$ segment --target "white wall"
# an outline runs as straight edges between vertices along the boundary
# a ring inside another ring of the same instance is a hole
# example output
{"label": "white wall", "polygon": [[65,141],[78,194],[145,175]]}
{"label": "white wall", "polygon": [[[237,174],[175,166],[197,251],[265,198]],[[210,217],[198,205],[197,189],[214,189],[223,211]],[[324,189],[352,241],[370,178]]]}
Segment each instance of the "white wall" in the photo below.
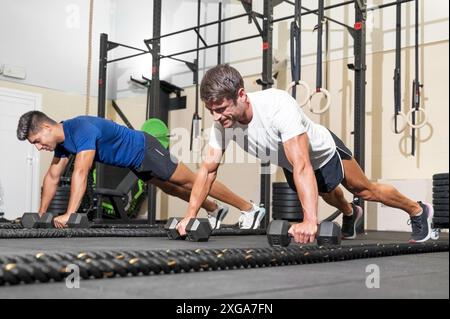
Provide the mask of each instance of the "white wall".
{"label": "white wall", "polygon": [[[430,43],[449,39],[448,15],[449,5],[448,1],[442,0],[421,0],[420,24],[420,44]],[[368,45],[367,54],[395,49],[395,24],[396,10],[393,6],[384,9],[370,12],[368,16],[368,35],[367,39]],[[233,44],[225,48],[226,60],[235,63],[244,75],[261,74],[261,40],[257,38],[246,42]],[[315,64],[317,51],[317,33],[312,31],[317,24],[317,16],[313,14],[302,16],[302,65]],[[352,40],[347,31],[339,25],[330,22],[330,59],[334,60],[353,56]],[[289,25],[291,21],[287,19],[285,23],[281,22],[274,25],[274,47],[277,57],[282,58],[289,57],[289,42],[282,42],[283,38],[289,39]],[[406,47],[414,44],[414,2],[403,5],[403,24],[404,28],[402,46]],[[228,39],[237,38],[241,36],[256,34],[256,27],[247,24],[247,19],[244,18],[229,24],[226,30]],[[324,12],[329,16],[350,26],[354,26],[354,5],[349,5]],[[283,3],[274,8],[274,18],[276,19],[293,15],[293,6],[287,3]],[[237,1],[227,1],[226,16],[233,16],[243,12],[241,4]],[[303,0],[303,6],[309,9],[317,9],[317,0]],[[254,10],[263,13],[262,1],[254,1]],[[368,1],[369,6],[377,5],[390,2],[385,0]],[[341,4],[342,0],[325,0],[326,5]]]}
{"label": "white wall", "polygon": [[[25,67],[27,72],[26,80],[15,80],[0,75],[2,80],[32,85],[78,94],[86,94],[86,85],[88,42],[89,1],[85,0],[0,0],[0,64],[10,64]],[[111,16],[111,0],[96,0],[94,11],[94,31],[92,75],[98,78],[98,34],[102,32],[112,33],[113,27]],[[97,92],[96,86],[97,80],[92,85],[92,93]]]}
{"label": "white wall", "polygon": [[[88,31],[88,0],[0,0],[0,64],[10,64],[25,67],[27,71],[27,80],[15,80],[1,76],[2,80],[16,82],[79,94],[85,94],[87,61]],[[99,34],[103,32],[108,33],[110,40],[146,49],[143,40],[152,37],[153,12],[153,1],[143,0],[95,0],[94,11],[93,50],[91,95],[97,96]],[[109,84],[108,97],[121,98],[138,94],[146,94],[146,90],[129,84],[129,76],[151,75],[151,57],[147,55],[109,65]],[[448,2],[444,0],[421,0],[421,43],[430,43],[448,39]],[[378,10],[369,15],[368,53],[393,50],[395,43],[395,6],[382,10]],[[240,69],[244,76],[261,74],[261,39],[257,38],[249,41],[232,44],[224,48],[224,61],[232,63]],[[163,0],[162,29],[163,34],[194,26],[197,22],[197,0]],[[161,66],[161,78],[185,88],[192,84],[192,74],[183,63],[163,59]],[[330,59],[340,59],[352,56],[352,39],[339,25],[331,24]],[[315,64],[316,34],[311,31],[317,23],[317,17],[311,14],[303,17],[303,65]],[[196,34],[192,31],[162,40],[161,50],[164,55],[196,47]],[[278,58],[289,57],[289,20],[274,25],[274,49]],[[256,27],[247,23],[247,17],[224,24],[223,41],[256,34]],[[413,45],[414,3],[404,5],[404,47]],[[218,0],[202,0],[201,23],[217,20]],[[325,12],[334,18],[350,25],[354,23],[354,10],[352,5]],[[211,49],[200,53],[201,78],[204,70],[216,64],[217,49]],[[224,18],[244,13],[241,3],[235,0],[224,0]],[[275,18],[293,15],[293,6],[283,2],[273,10]],[[217,25],[202,30],[202,34],[210,45],[217,42]],[[125,49],[110,50],[110,59],[136,52]],[[317,0],[303,0],[303,6],[314,9],[317,5]],[[254,10],[263,13],[262,1],[254,1]],[[195,53],[179,56],[187,61],[193,61]],[[327,4],[338,4],[342,0],[327,0]],[[388,1],[376,0],[368,4],[380,4]]]}

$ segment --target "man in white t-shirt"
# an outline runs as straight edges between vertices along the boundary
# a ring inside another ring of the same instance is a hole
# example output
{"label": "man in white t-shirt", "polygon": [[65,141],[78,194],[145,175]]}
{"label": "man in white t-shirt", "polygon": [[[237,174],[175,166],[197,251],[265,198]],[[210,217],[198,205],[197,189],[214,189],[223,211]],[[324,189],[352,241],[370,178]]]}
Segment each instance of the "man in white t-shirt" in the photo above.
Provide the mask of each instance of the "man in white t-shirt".
{"label": "man in white t-shirt", "polygon": [[[362,214],[362,209],[345,200],[340,184],[356,196],[368,201],[374,201],[403,210],[410,215],[412,228],[411,242],[422,242],[430,239],[433,210],[431,205],[413,201],[398,192],[394,187],[370,182],[344,143],[326,128],[313,122],[306,116],[293,98],[284,91],[273,89],[248,94],[244,88],[244,82],[238,71],[228,65],[218,65],[206,73],[201,84],[201,97],[215,121],[211,133],[207,155],[198,174],[192,190],[188,211],[184,219],[179,224],[177,229],[183,236],[188,220],[196,216],[201,205],[207,196],[216,177],[220,162],[228,143],[233,139],[247,152],[263,160],[267,160],[283,168],[287,180],[292,189],[296,190],[303,209],[304,218],[303,222],[292,226],[289,231],[297,243],[314,242],[318,227],[317,211],[319,195],[328,203],[340,210],[344,215],[342,228],[343,238],[352,239],[356,237],[355,225]],[[263,216],[244,212],[240,218],[240,223],[259,224]]]}

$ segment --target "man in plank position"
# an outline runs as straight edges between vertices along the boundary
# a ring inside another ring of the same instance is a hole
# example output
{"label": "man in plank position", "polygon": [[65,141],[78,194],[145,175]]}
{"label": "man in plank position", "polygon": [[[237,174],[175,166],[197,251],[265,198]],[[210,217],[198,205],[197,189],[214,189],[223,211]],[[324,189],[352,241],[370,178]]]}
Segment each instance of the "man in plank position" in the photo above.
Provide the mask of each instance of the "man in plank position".
{"label": "man in plank position", "polygon": [[[54,219],[55,228],[64,228],[70,215],[77,212],[86,190],[88,173],[94,161],[120,167],[130,168],[142,181],[149,181],[170,195],[176,196],[188,202],[190,195],[190,191],[195,180],[195,174],[185,165],[174,158],[159,142],[156,138],[144,132],[133,130],[109,120],[90,116],[81,116],[58,123],[40,111],[31,111],[21,116],[18,124],[17,135],[19,140],[27,140],[40,151],[54,151],[54,157],[44,178],[39,213],[44,214],[47,210],[55,194],[60,178],[68,163],[68,155],[76,154],[71,182],[71,190],[69,202],[66,213]],[[211,196],[221,201],[238,208],[248,220],[264,214],[264,210],[256,205],[243,199],[232,192],[221,183],[217,182],[211,187]],[[214,202],[206,199],[199,205],[208,211],[208,218],[213,229],[217,229],[228,211],[228,206],[219,206]],[[259,224],[246,224],[240,223],[241,228],[257,228]]]}
{"label": "man in plank position", "polygon": [[352,239],[356,237],[355,226],[362,215],[362,208],[346,201],[342,189],[337,186],[341,184],[353,194],[367,201],[374,201],[403,210],[410,216],[412,229],[410,242],[424,242],[430,238],[433,209],[431,205],[408,199],[392,186],[374,183],[369,181],[349,150],[340,139],[326,128],[311,121],[303,112],[294,98],[284,91],[272,89],[251,93],[245,91],[243,79],[239,72],[228,65],[218,65],[206,73],[201,84],[201,98],[214,118],[206,159],[202,164],[193,187],[188,210],[184,218],[178,225],[179,234],[184,235],[188,220],[196,216],[200,206],[210,192],[217,173],[222,156],[230,141],[242,131],[245,137],[236,139],[242,148],[254,156],[264,159],[268,149],[271,153],[272,162],[283,168],[288,183],[297,193],[303,208],[304,222],[292,226],[289,231],[297,243],[313,242],[318,229],[318,219],[317,215],[319,195],[329,204],[337,208],[344,214],[342,228],[343,238]]}

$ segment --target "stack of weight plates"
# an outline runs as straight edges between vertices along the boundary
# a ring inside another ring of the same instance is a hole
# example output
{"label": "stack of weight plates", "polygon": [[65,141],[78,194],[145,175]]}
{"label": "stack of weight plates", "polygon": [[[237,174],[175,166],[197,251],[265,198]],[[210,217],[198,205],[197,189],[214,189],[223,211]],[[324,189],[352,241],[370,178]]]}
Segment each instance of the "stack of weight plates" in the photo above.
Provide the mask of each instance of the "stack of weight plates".
{"label": "stack of weight plates", "polygon": [[57,189],[55,196],[50,204],[49,208],[46,210],[49,212],[57,214],[61,214],[66,213],[67,208],[70,196],[70,187],[69,185],[65,185],[63,186],[59,186]]}
{"label": "stack of weight plates", "polygon": [[303,221],[303,216],[302,207],[298,197],[297,193],[291,189],[288,183],[272,183],[272,192],[273,196],[272,209],[273,214],[272,215],[273,219],[278,220],[299,221]]}
{"label": "stack of weight plates", "polygon": [[437,174],[433,176],[433,200],[434,216],[433,223],[435,228],[449,228],[449,173],[443,173],[441,174]]}

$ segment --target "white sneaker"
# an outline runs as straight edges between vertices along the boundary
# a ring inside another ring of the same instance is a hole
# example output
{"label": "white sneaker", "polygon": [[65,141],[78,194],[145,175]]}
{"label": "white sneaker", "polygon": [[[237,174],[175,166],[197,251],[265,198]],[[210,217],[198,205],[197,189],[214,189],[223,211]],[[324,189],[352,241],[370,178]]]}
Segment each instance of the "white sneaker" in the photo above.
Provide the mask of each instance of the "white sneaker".
{"label": "white sneaker", "polygon": [[265,214],[265,209],[256,205],[252,202],[253,208],[248,212],[241,211],[241,214],[239,218],[239,228],[242,229],[258,229],[260,226],[261,220],[264,218]]}
{"label": "white sneaker", "polygon": [[226,216],[228,214],[229,208],[228,206],[222,206],[218,205],[218,207],[215,211],[211,212],[208,212],[208,219],[210,223],[212,229],[219,229],[222,221]]}

